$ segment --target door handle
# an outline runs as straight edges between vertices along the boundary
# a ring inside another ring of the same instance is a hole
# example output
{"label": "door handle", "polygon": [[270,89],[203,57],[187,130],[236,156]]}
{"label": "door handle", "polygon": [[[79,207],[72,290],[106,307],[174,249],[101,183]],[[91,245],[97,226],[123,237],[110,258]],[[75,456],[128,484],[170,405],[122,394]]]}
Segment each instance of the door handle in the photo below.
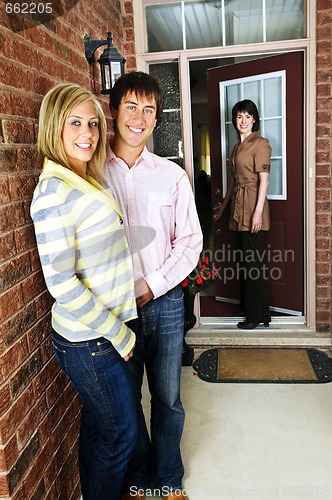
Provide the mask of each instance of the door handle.
{"label": "door handle", "polygon": [[215,195],[220,195],[221,193],[221,188],[219,187],[218,186],[215,190]]}
{"label": "door handle", "polygon": [[217,235],[220,236],[221,234],[221,230],[219,227],[216,231]]}

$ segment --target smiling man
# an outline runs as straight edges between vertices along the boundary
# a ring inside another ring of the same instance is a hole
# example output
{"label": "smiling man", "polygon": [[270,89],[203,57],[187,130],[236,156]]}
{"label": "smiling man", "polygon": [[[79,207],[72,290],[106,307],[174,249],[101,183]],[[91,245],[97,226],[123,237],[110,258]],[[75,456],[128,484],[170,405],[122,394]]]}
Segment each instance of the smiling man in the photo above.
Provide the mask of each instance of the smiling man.
{"label": "smiling man", "polygon": [[[180,444],[184,422],[184,412],[180,397],[180,381],[183,344],[183,297],[181,282],[196,266],[202,246],[202,236],[191,187],[185,171],[175,163],[149,152],[145,145],[153,131],[162,112],[163,96],[158,82],[150,75],[140,72],[131,72],[116,80],[110,98],[110,107],[114,122],[114,138],[108,150],[105,168],[105,184],[117,200],[124,216],[125,228],[134,263],[136,300],[138,308],[138,319],[127,324],[136,332],[137,339],[133,357],[128,364],[137,405],[139,432],[136,448],[129,467],[124,487],[123,499],[136,498],[143,499],[152,490],[166,500],[187,498],[182,488],[184,469],[180,452]],[[151,397],[151,427],[149,436],[141,404],[141,389],[145,365]]]}

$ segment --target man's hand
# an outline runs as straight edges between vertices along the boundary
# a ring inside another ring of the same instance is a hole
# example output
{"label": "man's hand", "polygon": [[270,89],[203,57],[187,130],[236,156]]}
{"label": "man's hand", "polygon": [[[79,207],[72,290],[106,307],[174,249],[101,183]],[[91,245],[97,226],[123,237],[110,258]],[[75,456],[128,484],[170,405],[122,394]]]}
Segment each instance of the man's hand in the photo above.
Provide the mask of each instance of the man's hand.
{"label": "man's hand", "polygon": [[141,295],[142,296],[137,297],[136,302],[137,306],[141,308],[149,302],[154,297],[153,293],[147,284],[148,290],[148,291]]}

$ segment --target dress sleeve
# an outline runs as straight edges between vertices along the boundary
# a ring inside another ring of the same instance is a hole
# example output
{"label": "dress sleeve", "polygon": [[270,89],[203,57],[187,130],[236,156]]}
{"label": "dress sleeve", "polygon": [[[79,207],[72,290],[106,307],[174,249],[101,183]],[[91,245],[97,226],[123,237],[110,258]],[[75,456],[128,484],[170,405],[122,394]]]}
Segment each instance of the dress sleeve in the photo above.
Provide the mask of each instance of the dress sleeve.
{"label": "dress sleeve", "polygon": [[271,154],[272,150],[268,140],[264,138],[260,138],[260,139],[256,146],[256,150],[254,156],[254,170],[256,173],[265,172],[270,173],[270,164]]}

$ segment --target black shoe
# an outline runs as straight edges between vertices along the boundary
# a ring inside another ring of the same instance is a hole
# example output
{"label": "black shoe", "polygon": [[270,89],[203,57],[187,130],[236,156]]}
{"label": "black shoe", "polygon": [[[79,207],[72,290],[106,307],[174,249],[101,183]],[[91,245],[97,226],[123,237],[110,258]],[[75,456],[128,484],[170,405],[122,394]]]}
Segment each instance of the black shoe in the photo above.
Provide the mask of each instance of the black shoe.
{"label": "black shoe", "polygon": [[[236,326],[240,329],[247,329],[247,330],[251,329],[255,329],[260,323],[258,322],[254,322],[246,320],[245,321],[239,322]],[[264,322],[264,327],[269,327],[269,322]]]}

